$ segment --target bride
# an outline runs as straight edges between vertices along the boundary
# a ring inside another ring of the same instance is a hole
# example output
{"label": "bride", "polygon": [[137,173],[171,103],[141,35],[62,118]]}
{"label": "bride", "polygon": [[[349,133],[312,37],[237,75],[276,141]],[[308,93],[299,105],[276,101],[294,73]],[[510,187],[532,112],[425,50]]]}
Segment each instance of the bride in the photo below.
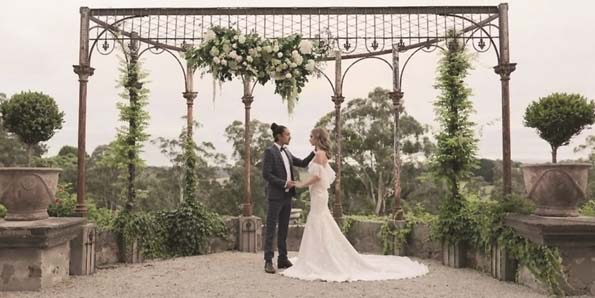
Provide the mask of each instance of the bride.
{"label": "bride", "polygon": [[310,209],[297,257],[292,259],[293,266],[281,272],[280,275],[306,280],[340,281],[377,280],[412,278],[428,273],[428,268],[423,264],[413,261],[407,257],[393,256],[366,255],[360,254],[356,251],[342,233],[339,227],[332,216],[328,206],[328,188],[335,178],[335,173],[328,163],[330,145],[329,134],[323,128],[314,128],[310,136],[310,142],[316,149],[316,156],[308,167],[310,178],[305,181],[297,182],[296,187],[302,188],[309,187],[310,199]]}

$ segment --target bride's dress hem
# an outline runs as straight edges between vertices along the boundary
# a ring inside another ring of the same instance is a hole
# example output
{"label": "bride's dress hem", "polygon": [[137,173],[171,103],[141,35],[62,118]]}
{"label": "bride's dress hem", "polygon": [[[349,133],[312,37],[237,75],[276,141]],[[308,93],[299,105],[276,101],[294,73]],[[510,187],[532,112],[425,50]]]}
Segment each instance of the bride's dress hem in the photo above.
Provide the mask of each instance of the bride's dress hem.
{"label": "bride's dress hem", "polygon": [[319,181],[310,186],[310,208],[300,245],[299,251],[292,267],[280,272],[284,276],[301,280],[337,282],[368,281],[393,280],[413,278],[423,275],[429,272],[426,265],[401,256],[367,255],[359,254],[343,234],[333,217],[328,207],[328,188],[335,178],[335,173],[329,165],[324,166],[313,162],[308,169],[309,174],[320,177]]}

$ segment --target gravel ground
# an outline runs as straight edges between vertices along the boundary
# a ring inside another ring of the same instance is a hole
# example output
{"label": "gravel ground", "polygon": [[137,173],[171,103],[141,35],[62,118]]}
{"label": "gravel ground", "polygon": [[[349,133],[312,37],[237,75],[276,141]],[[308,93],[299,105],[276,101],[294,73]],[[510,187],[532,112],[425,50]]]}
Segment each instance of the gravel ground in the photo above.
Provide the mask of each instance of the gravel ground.
{"label": "gravel ground", "polygon": [[277,274],[273,275],[264,273],[262,254],[227,252],[211,255],[190,257],[128,265],[120,265],[110,269],[103,269],[90,276],[74,276],[50,289],[39,292],[0,292],[1,298],[65,297],[71,298],[88,297],[138,297],[232,297],[236,298],[271,297],[289,298],[294,297],[336,297],[340,298],[357,297],[474,297],[504,297],[511,298],[548,297],[521,285],[497,281],[489,276],[470,269],[454,269],[443,266],[436,261],[420,260],[429,266],[430,273],[422,277],[404,280],[347,283],[309,282],[287,278]]}

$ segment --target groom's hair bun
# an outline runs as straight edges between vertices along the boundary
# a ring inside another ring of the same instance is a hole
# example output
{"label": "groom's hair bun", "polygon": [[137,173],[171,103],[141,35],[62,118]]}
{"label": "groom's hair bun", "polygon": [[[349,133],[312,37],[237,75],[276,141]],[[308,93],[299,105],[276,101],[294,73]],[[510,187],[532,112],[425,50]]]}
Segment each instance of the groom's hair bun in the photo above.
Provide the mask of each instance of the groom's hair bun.
{"label": "groom's hair bun", "polygon": [[273,123],[271,124],[271,128],[273,135],[275,143],[278,139],[278,136],[282,134],[285,131],[286,127],[282,125],[279,125],[275,123]]}

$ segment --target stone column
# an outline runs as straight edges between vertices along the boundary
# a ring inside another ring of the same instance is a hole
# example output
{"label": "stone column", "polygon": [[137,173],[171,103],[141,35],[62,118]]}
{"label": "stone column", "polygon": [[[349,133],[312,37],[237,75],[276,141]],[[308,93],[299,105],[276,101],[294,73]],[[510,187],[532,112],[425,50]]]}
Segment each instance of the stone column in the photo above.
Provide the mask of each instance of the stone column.
{"label": "stone column", "polygon": [[401,173],[400,140],[400,114],[402,110],[402,99],[404,94],[401,90],[399,57],[399,55],[397,46],[393,46],[392,64],[393,70],[393,91],[389,94],[392,100],[393,106],[394,123],[393,124],[393,155],[394,163],[393,168],[395,180],[394,185],[394,212],[393,216],[395,220],[403,220],[403,211],[401,207]]}
{"label": "stone column", "polygon": [[250,123],[251,119],[250,110],[253,102],[252,89],[252,79],[246,76],[243,81],[244,93],[242,100],[245,108],[244,147],[244,199],[242,215],[239,218],[239,250],[243,252],[251,252],[255,253],[262,250],[262,219],[253,215],[251,192],[251,140],[252,136]]}
{"label": "stone column", "polygon": [[87,91],[87,85],[88,79],[94,72],[94,68],[90,67],[89,54],[89,17],[90,11],[88,7],[81,7],[80,10],[81,17],[80,22],[80,37],[79,64],[74,66],[74,71],[79,77],[79,91],[78,136],[78,150],[77,163],[78,167],[77,192],[77,203],[75,211],[78,217],[86,217],[87,211],[85,204],[86,180],[85,158],[86,148],[86,113]]}
{"label": "stone column", "polygon": [[244,94],[242,97],[242,102],[244,103],[245,111],[244,145],[244,193],[243,216],[248,217],[252,216],[251,180],[251,136],[252,138],[250,122],[251,120],[250,114],[251,106],[253,99],[251,88],[252,83],[250,76],[243,79],[244,89]]}
{"label": "stone column", "polygon": [[341,222],[343,215],[341,187],[342,161],[342,141],[341,105],[344,101],[344,97],[342,95],[342,82],[343,84],[341,69],[341,52],[337,50],[335,53],[335,94],[331,97],[335,108],[335,139],[337,151],[336,154],[336,177],[334,189],[335,191],[335,196],[333,210],[333,217],[339,222]]}
{"label": "stone column", "polygon": [[515,69],[517,63],[510,63],[508,25],[508,4],[504,3],[499,5],[499,36],[500,58],[499,65],[494,67],[496,73],[500,75],[501,81],[502,107],[502,115],[503,157],[503,176],[504,194],[509,196],[512,192],[512,183],[511,179],[512,173],[511,150],[510,123],[510,94],[509,85],[510,75]]}

